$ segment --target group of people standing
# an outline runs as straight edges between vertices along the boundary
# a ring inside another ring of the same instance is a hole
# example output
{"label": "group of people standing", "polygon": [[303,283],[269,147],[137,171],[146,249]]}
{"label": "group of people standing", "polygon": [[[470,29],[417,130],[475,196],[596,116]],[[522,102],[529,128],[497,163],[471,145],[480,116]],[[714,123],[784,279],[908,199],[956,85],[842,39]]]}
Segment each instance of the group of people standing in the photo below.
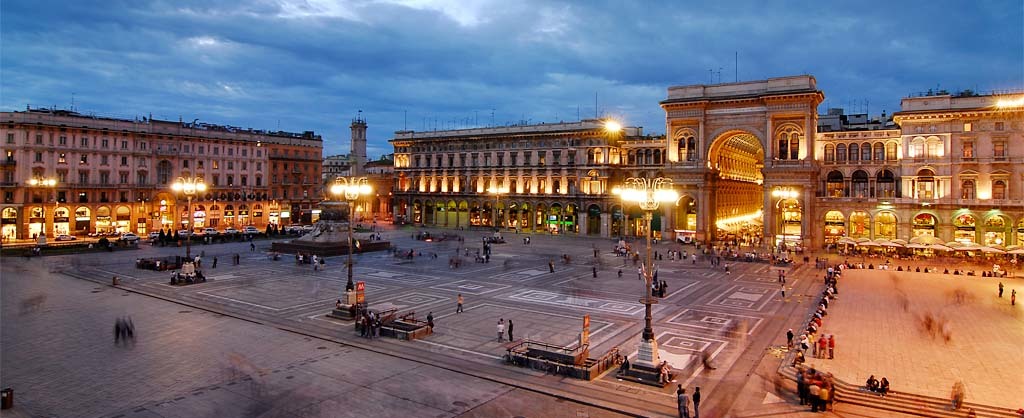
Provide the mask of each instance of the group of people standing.
{"label": "group of people standing", "polygon": [[[686,390],[681,384],[679,384],[676,391],[677,399],[677,405],[680,418],[691,418],[691,410],[692,412],[692,418],[699,418],[699,406],[701,399],[700,387],[695,387],[693,395],[687,395]],[[692,399],[692,410],[690,407],[690,399]]]}

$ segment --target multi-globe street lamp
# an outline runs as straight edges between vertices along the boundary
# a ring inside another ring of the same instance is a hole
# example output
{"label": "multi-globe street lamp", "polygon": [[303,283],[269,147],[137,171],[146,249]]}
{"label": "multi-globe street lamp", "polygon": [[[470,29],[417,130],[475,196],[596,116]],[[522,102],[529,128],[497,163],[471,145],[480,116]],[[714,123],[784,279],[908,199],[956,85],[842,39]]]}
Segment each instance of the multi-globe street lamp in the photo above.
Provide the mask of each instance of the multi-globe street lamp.
{"label": "multi-globe street lamp", "polygon": [[191,202],[193,197],[198,193],[204,192],[208,189],[202,177],[179,177],[170,187],[174,192],[184,194],[187,200],[187,204],[186,209],[187,217],[186,221],[188,226],[186,244],[186,259],[191,260],[190,244],[193,233],[193,215],[191,209]]}
{"label": "multi-globe street lamp", "polygon": [[353,274],[353,225],[355,213],[355,204],[360,196],[372,194],[372,187],[369,185],[366,177],[336,177],[334,184],[329,188],[331,195],[342,197],[348,202],[349,210],[348,227],[348,251],[347,274],[346,292],[352,292],[354,289]]}
{"label": "multi-globe street lamp", "polygon": [[652,256],[652,237],[651,224],[653,216],[653,212],[659,208],[661,202],[675,202],[678,198],[678,193],[672,189],[672,180],[667,178],[635,178],[628,178],[621,186],[614,188],[613,193],[619,195],[622,201],[636,203],[644,213],[646,228],[646,261],[643,266],[643,275],[645,287],[644,296],[641,301],[645,306],[645,324],[640,348],[638,352],[638,362],[650,367],[659,367],[659,357],[657,345],[652,326],[652,305],[657,303],[652,294],[652,286],[654,271]]}

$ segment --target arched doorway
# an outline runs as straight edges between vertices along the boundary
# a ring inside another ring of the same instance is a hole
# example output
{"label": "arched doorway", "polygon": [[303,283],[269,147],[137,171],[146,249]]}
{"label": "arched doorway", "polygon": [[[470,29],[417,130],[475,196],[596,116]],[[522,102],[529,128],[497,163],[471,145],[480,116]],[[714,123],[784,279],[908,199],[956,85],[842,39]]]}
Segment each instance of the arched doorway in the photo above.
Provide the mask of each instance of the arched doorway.
{"label": "arched doorway", "polygon": [[75,231],[79,233],[87,233],[90,227],[91,221],[91,212],[89,208],[84,206],[81,206],[75,209]]}
{"label": "arched doorway", "polygon": [[530,228],[532,230],[539,230],[543,231],[546,227],[547,207],[545,204],[537,204],[535,210],[531,217]]}
{"label": "arched doorway", "polygon": [[934,172],[929,169],[922,169],[918,171],[917,175],[915,191],[915,198],[920,199],[933,199],[935,196],[935,187]]}
{"label": "arched doorway", "polygon": [[865,198],[869,197],[869,180],[867,172],[863,170],[857,170],[851,175],[852,197],[859,198]]}
{"label": "arched doorway", "polygon": [[125,206],[118,206],[115,213],[115,221],[114,228],[115,232],[119,233],[130,232],[131,215],[131,211],[129,207]]}
{"label": "arched doorway", "polygon": [[563,215],[563,223],[565,231],[571,233],[579,233],[579,228],[577,220],[578,208],[575,204],[568,204],[565,208]]}
{"label": "arched doorway", "polygon": [[880,212],[876,214],[874,223],[875,227],[874,234],[875,238],[883,238],[892,240],[897,238],[897,230],[898,222],[896,216],[893,212],[886,211],[884,212]]}
{"label": "arched doorway", "polygon": [[826,213],[824,219],[824,241],[826,245],[833,245],[840,239],[846,235],[845,218],[842,212],[834,210]]}
{"label": "arched doorway", "polygon": [[971,244],[977,242],[976,217],[969,213],[964,213],[955,217],[953,221],[954,229],[954,241],[966,244]]}
{"label": "arched doorway", "polygon": [[96,211],[96,219],[95,228],[96,232],[100,234],[104,234],[112,232],[112,226],[111,209],[106,206],[100,206]]}
{"label": "arched doorway", "polygon": [[58,207],[54,209],[53,230],[55,235],[66,234],[70,234],[70,210],[66,207]]}
{"label": "arched doorway", "polygon": [[677,201],[674,213],[675,217],[674,224],[677,231],[686,231],[682,233],[691,235],[695,234],[697,227],[697,210],[696,199],[688,195],[683,195]]}
{"label": "arched doorway", "polygon": [[587,209],[588,219],[587,217],[586,235],[600,235],[601,219],[601,210],[599,206],[595,204],[591,204]]}
{"label": "arched doorway", "polygon": [[[786,248],[802,245],[801,239],[802,235],[802,208],[798,199],[781,199],[776,207],[778,214],[780,226],[779,241],[782,245],[779,247]],[[743,239],[749,240],[748,236],[744,234]]]}
{"label": "arched doorway", "polygon": [[435,206],[431,200],[427,200],[424,205],[425,209],[424,218],[424,225],[433,225],[435,222]]}
{"label": "arched doorway", "polygon": [[871,223],[870,216],[866,211],[855,211],[850,215],[849,237],[856,239],[857,238],[870,238],[870,227]]}
{"label": "arched doorway", "polygon": [[621,205],[613,205],[611,208],[611,215],[612,221],[610,229],[610,235],[617,236],[621,237],[625,236],[624,225],[624,214]]}
{"label": "arched doorway", "polygon": [[464,227],[469,225],[469,205],[467,201],[463,200],[458,202],[458,206],[456,222],[454,224],[455,227]]}
{"label": "arched doorway", "polygon": [[[714,239],[723,240],[734,240],[741,236],[763,236],[764,177],[762,171],[765,161],[765,151],[758,137],[746,131],[731,131],[721,135],[713,141],[708,156],[714,177],[713,192],[708,196],[713,207],[714,225]],[[792,207],[779,205],[779,209]]]}
{"label": "arched doorway", "polygon": [[564,226],[562,218],[563,212],[561,204],[555,203],[550,206],[546,220],[546,227],[550,233],[555,234],[564,232]]}
{"label": "arched doorway", "polygon": [[1024,231],[1024,218],[1022,218],[1018,221],[1017,225],[1017,229],[1016,244],[1019,245],[1024,245]]}
{"label": "arched doorway", "polygon": [[414,224],[423,224],[423,206],[420,200],[416,199],[413,203],[412,222]]}
{"label": "arched doorway", "polygon": [[984,225],[984,239],[983,244],[987,246],[995,246],[993,245],[1003,246],[1007,245],[1009,234],[1009,229],[1008,227],[1010,224],[1007,219],[999,215],[994,215],[986,219]]}
{"label": "arched doorway", "polygon": [[912,238],[924,236],[936,237],[937,219],[934,215],[927,213],[920,213],[914,217],[912,225]]}
{"label": "arched doorway", "polygon": [[449,200],[446,205],[445,212],[445,216],[444,225],[448,227],[455,227],[458,221],[458,208],[457,203],[453,200]]}
{"label": "arched doorway", "polygon": [[2,209],[2,215],[0,215],[0,225],[2,225],[2,229],[0,233],[2,233],[3,241],[8,241],[17,239],[17,222],[18,212],[16,208],[11,207],[7,207]]}

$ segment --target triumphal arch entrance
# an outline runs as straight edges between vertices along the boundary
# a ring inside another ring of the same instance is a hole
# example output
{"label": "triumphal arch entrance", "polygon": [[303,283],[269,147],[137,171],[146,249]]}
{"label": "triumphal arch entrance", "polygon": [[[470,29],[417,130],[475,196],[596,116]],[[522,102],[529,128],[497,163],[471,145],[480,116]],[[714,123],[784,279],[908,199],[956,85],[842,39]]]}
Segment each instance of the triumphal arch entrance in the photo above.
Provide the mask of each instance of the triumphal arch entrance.
{"label": "triumphal arch entrance", "polygon": [[814,136],[817,122],[817,107],[824,97],[813,76],[803,75],[747,82],[669,87],[667,99],[660,103],[666,114],[667,167],[666,175],[672,178],[682,197],[667,209],[671,228],[679,236],[688,236],[702,243],[733,242],[767,248],[809,245],[810,223],[818,169],[815,164]]}

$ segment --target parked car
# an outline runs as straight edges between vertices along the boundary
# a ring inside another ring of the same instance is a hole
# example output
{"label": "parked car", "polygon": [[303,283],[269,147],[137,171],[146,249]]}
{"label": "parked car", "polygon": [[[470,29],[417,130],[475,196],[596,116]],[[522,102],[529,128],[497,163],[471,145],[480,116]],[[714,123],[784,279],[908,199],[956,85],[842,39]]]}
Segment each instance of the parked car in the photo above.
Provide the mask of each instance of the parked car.
{"label": "parked car", "polygon": [[238,230],[233,227],[226,227],[224,231],[225,234],[238,234],[239,232]]}
{"label": "parked car", "polygon": [[208,227],[203,229],[203,235],[208,236],[214,236],[219,235],[220,232],[214,228],[210,227]]}
{"label": "parked car", "polygon": [[254,226],[248,226],[244,227],[243,232],[246,234],[258,234],[260,231]]}
{"label": "parked car", "polygon": [[149,232],[148,237],[148,239],[153,240],[155,240],[159,238],[160,233],[158,232]]}
{"label": "parked car", "polygon": [[55,237],[56,241],[72,241],[77,239],[76,237],[71,235],[65,234],[60,234]]}
{"label": "parked car", "polygon": [[134,233],[128,232],[124,232],[126,233],[121,234],[119,239],[122,241],[128,242],[130,243],[135,242],[139,240],[139,236]]}
{"label": "parked car", "polygon": [[309,232],[313,231],[314,227],[314,225],[303,225],[302,224],[301,229],[303,232]]}
{"label": "parked car", "polygon": [[190,236],[192,234],[191,231],[185,230],[178,230],[177,232],[178,236],[182,238],[186,238]]}
{"label": "parked car", "polygon": [[302,225],[290,225],[285,227],[284,228],[284,232],[287,233],[292,233],[296,234],[301,233],[302,229]]}

